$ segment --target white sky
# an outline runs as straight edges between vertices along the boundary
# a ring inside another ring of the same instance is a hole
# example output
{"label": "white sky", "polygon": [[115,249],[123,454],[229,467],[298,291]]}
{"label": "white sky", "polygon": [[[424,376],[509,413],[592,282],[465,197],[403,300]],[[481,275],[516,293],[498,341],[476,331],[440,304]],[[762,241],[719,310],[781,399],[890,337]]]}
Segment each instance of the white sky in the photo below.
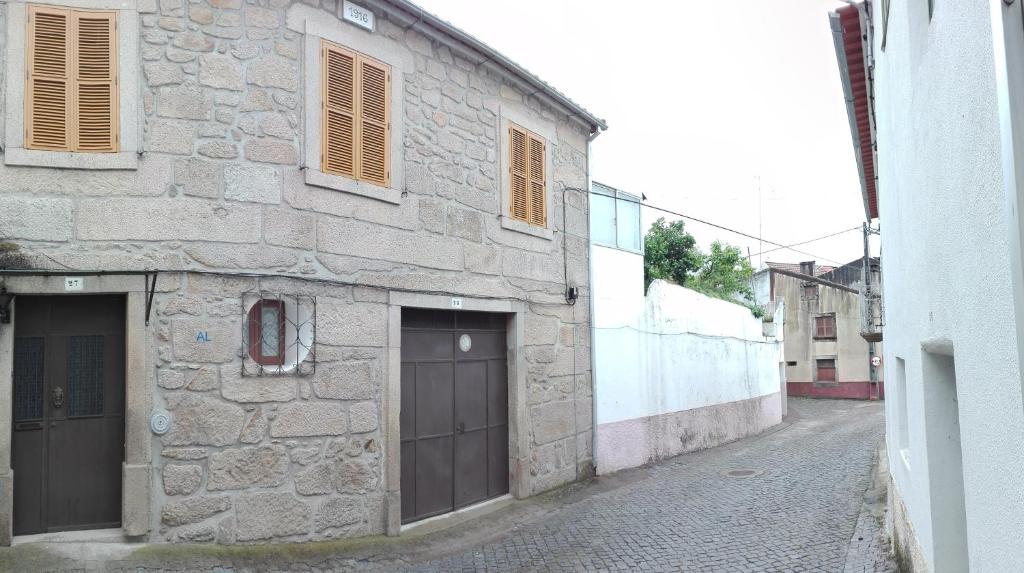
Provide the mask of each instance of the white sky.
{"label": "white sky", "polygon": [[[648,2],[569,0],[417,0],[422,7],[479,38],[548,82],[609,124],[609,129],[594,141],[590,167],[593,179],[648,198],[648,204],[663,207],[754,234],[773,241],[790,244],[860,225],[865,216],[827,12],[842,4],[834,0],[760,0]],[[819,263],[848,262],[863,255],[862,233],[852,232],[797,248],[815,255]],[[758,241],[687,221],[687,227],[705,247],[717,238],[758,254]],[[795,262],[812,258],[789,250],[765,254],[764,260]],[[646,209],[644,230],[659,214]],[[759,202],[758,176],[763,200]]]}

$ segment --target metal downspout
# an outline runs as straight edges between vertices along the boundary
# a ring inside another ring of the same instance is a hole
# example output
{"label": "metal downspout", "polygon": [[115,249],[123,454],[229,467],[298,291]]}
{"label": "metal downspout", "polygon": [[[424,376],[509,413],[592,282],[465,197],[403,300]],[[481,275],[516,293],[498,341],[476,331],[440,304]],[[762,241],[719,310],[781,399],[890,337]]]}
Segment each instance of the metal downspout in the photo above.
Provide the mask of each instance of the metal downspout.
{"label": "metal downspout", "polygon": [[587,138],[586,172],[587,176],[586,186],[587,192],[587,209],[586,213],[587,227],[588,275],[588,298],[591,340],[590,341],[591,392],[592,412],[592,432],[591,445],[594,473],[597,474],[598,412],[598,402],[596,392],[596,358],[595,345],[596,337],[594,291],[594,278],[592,265],[593,259],[593,243],[591,239],[591,227],[589,193],[592,185],[591,166],[591,145],[594,139],[601,133],[600,129],[595,129]]}

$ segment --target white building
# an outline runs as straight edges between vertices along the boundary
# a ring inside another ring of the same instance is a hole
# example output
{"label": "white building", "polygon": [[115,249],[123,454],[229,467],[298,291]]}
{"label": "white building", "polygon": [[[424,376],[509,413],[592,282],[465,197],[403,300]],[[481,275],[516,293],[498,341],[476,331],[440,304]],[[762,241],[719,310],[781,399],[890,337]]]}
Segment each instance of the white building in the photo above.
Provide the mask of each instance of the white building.
{"label": "white building", "polygon": [[591,201],[591,214],[594,351],[595,463],[597,472],[603,474],[710,447],[758,433],[780,423],[784,410],[781,377],[784,367],[782,332],[783,304],[774,314],[776,336],[766,336],[762,322],[748,308],[662,281],[654,281],[645,296],[639,197],[595,183]]}
{"label": "white building", "polygon": [[1019,343],[1024,311],[1018,206],[1024,190],[1024,35],[1023,2],[1011,0],[940,0],[893,2],[876,0],[839,8],[831,17],[868,218],[878,217],[883,235],[884,368],[885,372],[890,516],[894,545],[901,562],[918,572],[1021,571],[1024,566],[1024,426]]}

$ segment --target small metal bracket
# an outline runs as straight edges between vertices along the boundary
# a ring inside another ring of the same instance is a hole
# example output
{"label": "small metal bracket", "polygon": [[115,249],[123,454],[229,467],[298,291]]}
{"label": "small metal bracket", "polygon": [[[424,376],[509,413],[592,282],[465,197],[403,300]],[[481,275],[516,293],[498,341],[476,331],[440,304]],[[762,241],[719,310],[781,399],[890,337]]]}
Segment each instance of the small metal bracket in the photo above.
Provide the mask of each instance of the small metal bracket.
{"label": "small metal bracket", "polygon": [[155,293],[155,288],[157,280],[158,272],[154,271],[152,274],[152,284],[150,284],[150,274],[144,275],[145,283],[146,302],[145,313],[145,325],[150,326],[150,320],[152,305]]}

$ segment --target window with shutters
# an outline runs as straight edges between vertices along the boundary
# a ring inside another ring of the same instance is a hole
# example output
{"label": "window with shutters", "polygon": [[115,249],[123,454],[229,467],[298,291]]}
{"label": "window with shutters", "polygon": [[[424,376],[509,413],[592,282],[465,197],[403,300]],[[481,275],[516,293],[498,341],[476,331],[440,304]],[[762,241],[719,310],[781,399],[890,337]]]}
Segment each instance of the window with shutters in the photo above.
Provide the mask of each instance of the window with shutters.
{"label": "window with shutters", "polygon": [[545,142],[543,138],[517,125],[510,123],[508,136],[509,140],[509,217],[540,227],[547,227],[546,158]]}
{"label": "window with shutters", "polygon": [[818,315],[813,318],[814,321],[813,338],[818,339],[836,339],[836,315],[832,313],[830,314]]}
{"label": "window with shutters", "polygon": [[28,10],[25,106],[25,149],[98,153],[118,152],[117,20],[115,11],[94,11],[30,5]]}
{"label": "window with shutters", "polygon": [[376,60],[323,39],[321,49],[321,169],[323,173],[341,176],[385,187],[390,186],[391,112],[391,67]]}

